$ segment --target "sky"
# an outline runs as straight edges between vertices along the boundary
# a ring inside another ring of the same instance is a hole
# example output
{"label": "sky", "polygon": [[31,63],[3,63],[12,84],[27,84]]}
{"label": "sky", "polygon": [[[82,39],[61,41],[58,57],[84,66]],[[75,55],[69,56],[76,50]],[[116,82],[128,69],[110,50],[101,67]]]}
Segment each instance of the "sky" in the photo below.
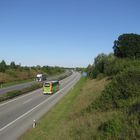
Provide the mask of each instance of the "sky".
{"label": "sky", "polygon": [[107,54],[113,52],[113,48],[112,50],[114,40],[117,40],[118,36],[124,33],[133,33],[140,34],[140,0],[0,0],[0,61],[5,60],[7,64],[14,60],[16,64],[20,64],[24,66],[33,66],[38,65],[42,66],[47,65],[52,66],[75,67],[86,67],[94,62],[94,58],[101,53],[105,53]]}

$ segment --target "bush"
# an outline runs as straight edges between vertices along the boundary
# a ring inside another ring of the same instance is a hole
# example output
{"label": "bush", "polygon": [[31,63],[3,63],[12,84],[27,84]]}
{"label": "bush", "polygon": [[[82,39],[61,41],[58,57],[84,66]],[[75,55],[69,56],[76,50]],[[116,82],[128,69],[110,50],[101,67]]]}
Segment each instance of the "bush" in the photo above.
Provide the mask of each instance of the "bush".
{"label": "bush", "polygon": [[104,78],[106,76],[102,73],[101,73],[99,74],[98,74],[96,78],[98,79],[96,80],[100,80]]}
{"label": "bush", "polygon": [[128,114],[131,114],[129,115],[134,114],[139,114],[140,116],[140,97],[137,102],[136,100],[136,103],[135,103],[131,106],[129,108]]}
{"label": "bush", "polygon": [[[123,128],[123,124],[121,119],[117,116],[113,118],[114,119],[108,120],[108,121],[101,124],[98,129],[99,134],[98,139],[106,140],[104,139],[108,140],[111,139],[109,140],[114,139],[112,140],[117,139],[118,139],[119,136],[120,138],[120,134]],[[97,137],[96,138],[97,140]]]}
{"label": "bush", "polygon": [[140,59],[130,59],[128,58],[122,59],[115,57],[111,54],[107,55],[106,55],[101,59],[99,59],[100,54],[98,57],[97,55],[98,60],[99,58],[98,63],[97,62],[93,65],[89,65],[87,68],[88,77],[92,79],[93,78],[97,78],[99,74],[105,74],[103,75],[112,77],[122,72],[126,69],[128,69],[128,68],[133,66],[135,67],[140,66]]}
{"label": "bush", "polygon": [[100,73],[98,69],[96,68],[98,67],[95,67],[92,72],[92,74],[93,78],[97,78],[97,77]]}
{"label": "bush", "polygon": [[139,115],[140,117],[140,112],[137,108],[135,111],[135,114],[132,110],[134,109],[133,107],[135,106],[136,108],[139,107],[140,103],[140,101],[129,107],[129,111],[131,110],[132,112],[126,112],[124,111],[120,113],[115,116],[111,117],[113,118],[101,124],[98,128],[97,133],[94,139],[107,140],[118,140],[118,139],[122,140],[126,139],[127,140],[135,140],[140,139],[140,120]]}
{"label": "bush", "polygon": [[140,60],[139,59],[135,60],[127,59],[120,59],[116,58],[114,59],[113,59],[108,62],[106,62],[105,67],[105,72],[104,70],[105,75],[109,76],[113,76],[118,74],[122,72],[126,69],[133,66],[135,67],[140,66]]}
{"label": "bush", "polygon": [[126,106],[127,106],[131,103],[131,99],[133,102],[133,99],[140,97],[140,68],[139,66],[137,67],[131,67],[127,69],[115,77],[113,79],[105,89],[102,93],[100,97],[90,105],[88,107],[86,110],[89,112],[93,109],[99,109],[103,110],[116,108],[120,108]]}
{"label": "bush", "polygon": [[125,139],[126,138],[128,137],[130,139],[140,139],[140,97],[139,100],[134,103],[134,104],[129,107],[128,112],[125,114],[126,118],[126,122],[127,120],[126,124],[127,124],[125,129],[126,131]]}

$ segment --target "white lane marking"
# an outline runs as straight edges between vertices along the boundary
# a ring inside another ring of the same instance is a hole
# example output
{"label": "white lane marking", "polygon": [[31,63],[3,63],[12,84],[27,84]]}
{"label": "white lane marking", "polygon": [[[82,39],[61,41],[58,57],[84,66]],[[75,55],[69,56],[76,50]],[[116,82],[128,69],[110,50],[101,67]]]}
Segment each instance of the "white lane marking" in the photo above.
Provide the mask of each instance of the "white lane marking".
{"label": "white lane marking", "polygon": [[23,95],[14,99],[8,101],[4,103],[0,104],[0,108],[1,107],[7,104],[22,98],[36,93],[38,90],[42,90],[40,89],[42,88],[38,89],[34,91],[33,91],[29,94]]}
{"label": "white lane marking", "polygon": [[25,104],[33,100],[32,99],[32,98],[31,98],[26,101],[22,103]]}
{"label": "white lane marking", "polygon": [[[29,94],[23,95],[14,99],[8,101],[4,103],[0,104],[0,108],[1,107],[7,104],[22,98],[36,93],[38,90],[42,90],[40,89],[42,88],[38,89],[34,91]],[[72,76],[71,74],[70,78]],[[69,78],[68,76],[67,78]],[[64,79],[63,78],[63,80],[64,80]],[[62,81],[62,80],[61,79],[61,81]]]}
{"label": "white lane marking", "polygon": [[68,87],[72,84],[75,84],[72,82],[76,81],[76,83],[79,78],[77,78],[75,79],[67,85],[62,89],[57,92],[53,95],[42,102],[27,112],[16,119],[8,124],[2,128],[0,129],[0,133],[2,131],[14,123],[19,120],[33,111],[37,108],[44,104],[44,103],[48,101],[52,98],[54,97],[62,91]]}

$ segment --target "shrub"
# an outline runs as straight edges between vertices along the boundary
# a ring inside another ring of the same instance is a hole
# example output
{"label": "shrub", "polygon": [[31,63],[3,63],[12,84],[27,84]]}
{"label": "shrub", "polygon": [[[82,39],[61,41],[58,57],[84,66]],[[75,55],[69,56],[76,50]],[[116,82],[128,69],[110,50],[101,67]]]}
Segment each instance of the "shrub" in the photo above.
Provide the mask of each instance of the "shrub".
{"label": "shrub", "polygon": [[131,67],[127,69],[115,77],[113,79],[105,89],[102,93],[100,97],[90,105],[88,107],[86,110],[89,112],[93,109],[99,109],[104,110],[114,108],[119,108],[125,106],[126,106],[132,102],[129,101],[140,96],[140,68],[139,66],[137,67]]}
{"label": "shrub", "polygon": [[97,133],[94,139],[107,140],[118,140],[118,139],[122,140],[126,139],[127,140],[135,140],[140,139],[140,120],[139,115],[140,117],[140,111],[137,109],[136,108],[135,113],[131,110],[135,109],[133,107],[139,106],[139,104],[140,102],[138,102],[133,105],[130,106],[129,109],[130,110],[133,112],[129,113],[131,112],[124,112],[126,111],[121,112],[115,116],[111,117],[113,118],[101,124],[98,128]]}
{"label": "shrub", "polygon": [[97,80],[100,80],[104,78],[105,77],[103,73],[101,73],[97,75]]}
{"label": "shrub", "polygon": [[126,99],[134,98],[140,96],[140,86],[139,88],[140,82],[140,68],[138,67],[139,68],[133,67],[132,67],[128,69],[123,72],[114,78],[113,80],[108,87],[104,90],[102,100],[103,100],[107,97],[109,97],[111,101],[113,104],[113,106],[119,106],[119,101],[128,100]]}
{"label": "shrub", "polygon": [[100,73],[97,67],[95,67],[92,72],[92,74],[93,78],[97,78],[97,77]]}
{"label": "shrub", "polygon": [[127,120],[126,124],[127,124],[125,129],[126,131],[125,139],[126,138],[128,137],[130,139],[140,139],[140,99],[139,97],[138,102],[137,100],[134,104],[129,107],[128,112],[125,114],[126,118],[126,122]]}
{"label": "shrub", "polygon": [[120,59],[116,58],[111,60],[105,64],[105,72],[104,70],[105,75],[110,76],[116,75],[122,72],[126,69],[133,66],[135,67],[140,66],[140,60],[136,59],[138,60],[124,59]]}
{"label": "shrub", "polygon": [[109,140],[114,139],[119,139],[117,138],[121,136],[119,136],[123,128],[123,124],[121,119],[117,116],[113,118],[114,119],[108,120],[108,121],[101,124],[98,129],[99,133],[100,133],[98,137],[101,137],[99,138],[104,140],[106,139],[107,140],[111,139]]}

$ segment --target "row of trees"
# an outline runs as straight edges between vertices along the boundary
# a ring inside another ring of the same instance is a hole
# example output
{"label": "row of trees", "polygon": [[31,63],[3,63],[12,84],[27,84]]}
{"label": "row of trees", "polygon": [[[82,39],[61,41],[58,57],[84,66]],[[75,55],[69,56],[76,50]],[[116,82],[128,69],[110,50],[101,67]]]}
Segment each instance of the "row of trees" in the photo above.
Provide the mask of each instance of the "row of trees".
{"label": "row of trees", "polygon": [[44,66],[42,67],[38,65],[39,66],[32,66],[32,67],[17,65],[17,63],[16,65],[14,61],[12,62],[8,65],[6,63],[3,59],[0,63],[0,81],[1,83],[5,83],[15,81],[17,81],[31,79],[35,78],[38,73],[44,73],[42,74],[52,75],[59,74],[65,72],[65,68],[61,67],[56,67],[58,66],[53,67],[49,66]]}
{"label": "row of trees", "polygon": [[21,71],[24,70],[31,70],[29,69],[39,70],[49,74],[53,73],[51,74],[56,73],[60,73],[64,71],[64,68],[56,66],[52,67],[53,66],[44,66],[42,67],[38,65],[36,66],[31,67],[18,65],[14,63],[16,62],[13,61],[9,64],[11,65],[7,65],[5,61],[3,59],[0,63],[0,72],[1,72],[5,73],[7,69],[8,71],[9,69],[13,70],[17,70],[17,69]]}
{"label": "row of trees", "polygon": [[14,61],[11,62],[10,65],[7,65],[5,61],[3,59],[0,63],[0,72],[5,72],[7,68],[8,70],[9,68],[12,69],[16,69],[20,67],[20,65],[16,65]]}
{"label": "row of trees", "polygon": [[[109,76],[114,75],[118,73],[123,70],[123,69],[132,65],[139,65],[140,51],[140,35],[134,34],[123,34],[118,37],[118,38],[119,39],[114,41],[114,45],[113,47],[114,53],[110,53],[109,55],[103,53],[98,55],[94,60],[94,61],[93,65],[89,65],[87,68],[87,72],[89,77],[91,78],[95,78],[99,75],[105,75]],[[130,62],[133,61],[133,63]],[[123,58],[125,59],[122,59]]]}

